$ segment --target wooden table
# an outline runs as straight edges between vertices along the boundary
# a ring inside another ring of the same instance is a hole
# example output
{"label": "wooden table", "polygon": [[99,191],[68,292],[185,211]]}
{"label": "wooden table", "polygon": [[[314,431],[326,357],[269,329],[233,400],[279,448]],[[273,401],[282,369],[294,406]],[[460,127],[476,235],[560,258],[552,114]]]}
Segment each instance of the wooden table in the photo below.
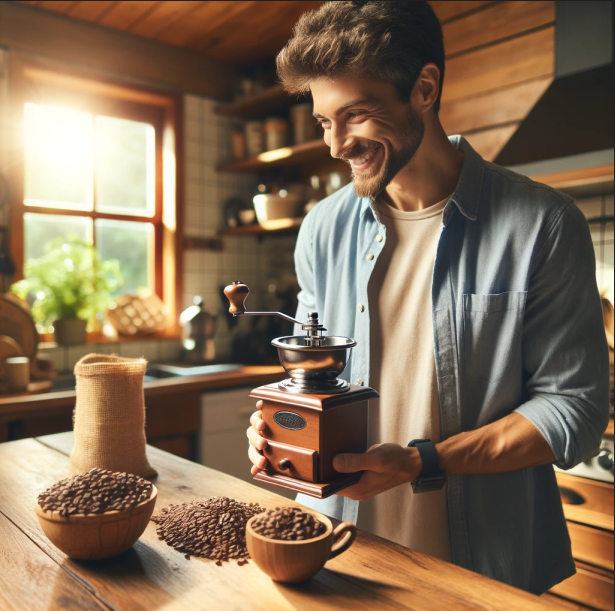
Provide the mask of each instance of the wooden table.
{"label": "wooden table", "polygon": [[[273,582],[251,562],[243,567],[231,562],[219,567],[209,560],[193,558],[189,560],[158,539],[152,522],[131,550],[116,558],[90,562],[70,560],[47,540],[40,528],[33,507],[38,493],[66,475],[69,453],[73,443],[72,432],[0,444],[0,609],[14,611],[68,609],[78,611],[143,610],[214,611],[339,610],[478,610],[535,611],[560,608],[550,602],[444,562],[362,532],[348,551],[332,561],[308,583],[290,586]],[[149,446],[148,458],[159,474],[157,513],[166,505],[217,495],[231,497],[244,502],[257,501],[265,507],[293,503],[275,494]]]}

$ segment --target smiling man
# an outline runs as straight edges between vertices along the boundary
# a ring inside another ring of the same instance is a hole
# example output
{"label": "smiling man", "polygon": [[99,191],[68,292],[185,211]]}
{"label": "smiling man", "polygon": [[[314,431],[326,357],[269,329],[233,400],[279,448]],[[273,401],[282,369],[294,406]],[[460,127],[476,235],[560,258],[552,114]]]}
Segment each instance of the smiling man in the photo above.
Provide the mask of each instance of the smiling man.
{"label": "smiling man", "polygon": [[[280,78],[289,93],[312,92],[315,117],[321,125],[332,156],[349,162],[354,182],[318,204],[301,225],[295,257],[300,290],[298,320],[317,309],[331,334],[353,337],[358,341],[347,375],[354,384],[373,386],[381,399],[370,403],[370,448],[365,454],[336,456],[334,466],[341,473],[363,471],[359,483],[322,502],[300,495],[298,500],[329,515],[352,520],[377,535],[539,594],[575,572],[552,463],[568,469],[595,452],[608,420],[608,360],[591,240],[585,219],[568,196],[483,160],[462,137],[447,138],[437,116],[444,82],[444,50],[440,25],[428,2],[331,2],[303,16],[277,61]],[[254,413],[248,433],[253,472],[267,467],[261,412]]]}

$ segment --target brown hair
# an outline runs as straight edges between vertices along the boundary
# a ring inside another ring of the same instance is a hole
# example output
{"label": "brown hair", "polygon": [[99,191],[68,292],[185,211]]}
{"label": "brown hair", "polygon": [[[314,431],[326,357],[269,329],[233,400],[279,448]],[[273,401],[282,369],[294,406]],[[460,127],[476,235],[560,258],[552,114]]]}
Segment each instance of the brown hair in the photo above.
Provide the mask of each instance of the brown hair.
{"label": "brown hair", "polygon": [[402,100],[407,101],[423,66],[430,62],[436,64],[440,70],[440,92],[433,108],[438,113],[444,76],[444,47],[441,26],[429,3],[424,1],[369,1],[329,1],[319,8],[303,14],[295,26],[292,37],[276,58],[278,74],[285,89],[295,94],[308,92],[311,81],[318,78],[352,74],[387,82],[395,86]]}

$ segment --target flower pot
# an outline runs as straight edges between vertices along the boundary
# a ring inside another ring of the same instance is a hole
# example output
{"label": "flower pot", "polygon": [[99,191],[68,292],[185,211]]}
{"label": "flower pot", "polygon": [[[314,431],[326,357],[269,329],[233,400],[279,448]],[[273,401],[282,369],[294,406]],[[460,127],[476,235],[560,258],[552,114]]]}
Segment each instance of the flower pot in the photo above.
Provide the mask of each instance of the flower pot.
{"label": "flower pot", "polygon": [[75,318],[68,318],[64,319],[59,319],[54,322],[54,331],[56,342],[61,345],[72,345],[85,344],[86,336],[86,331],[87,321]]}

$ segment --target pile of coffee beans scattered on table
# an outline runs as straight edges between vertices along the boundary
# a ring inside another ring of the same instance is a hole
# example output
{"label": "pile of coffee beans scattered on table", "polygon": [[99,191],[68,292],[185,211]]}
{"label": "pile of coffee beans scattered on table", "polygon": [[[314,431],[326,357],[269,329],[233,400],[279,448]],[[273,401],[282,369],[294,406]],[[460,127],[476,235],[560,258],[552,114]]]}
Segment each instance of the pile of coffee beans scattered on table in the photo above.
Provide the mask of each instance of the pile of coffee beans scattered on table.
{"label": "pile of coffee beans scattered on table", "polygon": [[256,503],[244,503],[225,497],[213,497],[204,501],[194,501],[163,508],[160,514],[150,519],[158,525],[157,530],[158,538],[185,555],[188,560],[192,555],[214,560],[219,567],[223,561],[237,559],[239,565],[247,564],[249,556],[245,540],[245,525],[250,518],[265,510]]}
{"label": "pile of coffee beans scattered on table", "polygon": [[98,514],[112,510],[125,511],[150,498],[153,486],[150,482],[136,475],[95,468],[84,474],[78,475],[71,478],[60,480],[38,496],[38,504],[45,511],[57,511],[64,517],[78,514]]}
{"label": "pile of coffee beans scattered on table", "polygon": [[311,539],[322,535],[326,530],[325,525],[314,517],[312,514],[295,507],[288,507],[284,508],[276,507],[275,509],[267,511],[252,522],[252,529],[258,534],[273,539],[297,541]]}

